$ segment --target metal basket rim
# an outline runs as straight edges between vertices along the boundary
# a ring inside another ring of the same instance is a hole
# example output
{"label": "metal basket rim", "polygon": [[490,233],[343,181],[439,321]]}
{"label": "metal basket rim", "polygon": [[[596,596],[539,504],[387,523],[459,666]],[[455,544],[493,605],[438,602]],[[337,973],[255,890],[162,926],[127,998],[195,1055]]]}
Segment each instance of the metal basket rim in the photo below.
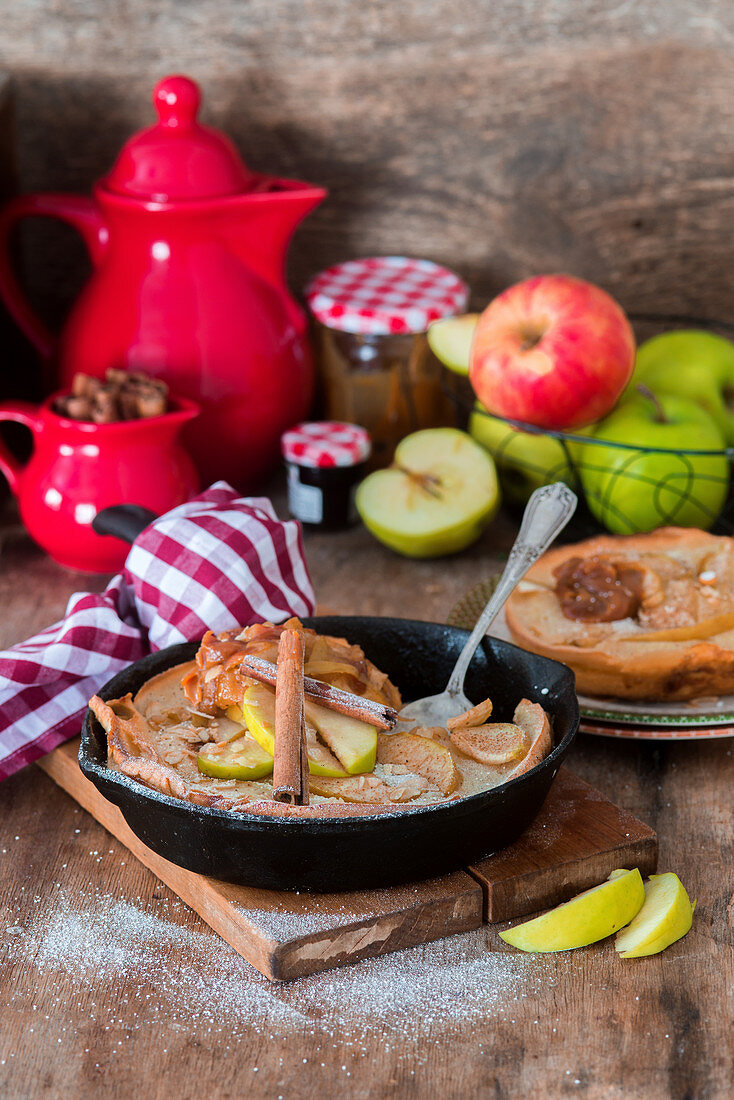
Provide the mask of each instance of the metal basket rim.
{"label": "metal basket rim", "polygon": [[726,457],[734,461],[734,446],[722,449],[710,450],[680,448],[667,448],[644,446],[640,444],[609,441],[558,430],[540,428],[531,424],[490,413],[476,400],[472,407],[472,413],[506,424],[510,427],[532,435],[551,437],[562,443],[577,443],[640,453],[667,454],[694,456]]}

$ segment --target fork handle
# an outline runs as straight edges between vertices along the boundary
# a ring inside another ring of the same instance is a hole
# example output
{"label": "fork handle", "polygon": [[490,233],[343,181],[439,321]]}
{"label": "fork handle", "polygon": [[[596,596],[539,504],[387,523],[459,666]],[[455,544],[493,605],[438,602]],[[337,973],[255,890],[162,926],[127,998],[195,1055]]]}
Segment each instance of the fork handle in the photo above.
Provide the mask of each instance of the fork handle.
{"label": "fork handle", "polygon": [[467,670],[477,648],[509,596],[530,567],[548,548],[573,515],[577,505],[577,498],[574,492],[561,481],[534,491],[527,504],[518,535],[508,557],[505,568],[494,592],[478,620],[457,661],[446,688],[448,694],[457,695],[462,693]]}

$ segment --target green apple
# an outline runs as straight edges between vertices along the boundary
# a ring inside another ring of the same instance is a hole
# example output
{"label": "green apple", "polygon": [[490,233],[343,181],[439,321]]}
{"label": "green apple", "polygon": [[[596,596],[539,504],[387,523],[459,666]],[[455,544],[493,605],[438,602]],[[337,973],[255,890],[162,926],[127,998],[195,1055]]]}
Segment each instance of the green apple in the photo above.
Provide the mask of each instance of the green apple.
{"label": "green apple", "polygon": [[[261,684],[256,684],[247,688],[244,695],[241,709],[235,706],[228,707],[227,716],[244,723],[252,736],[267,753],[274,756],[275,732],[275,695],[273,689]],[[309,740],[308,747],[309,773],[318,775],[336,777],[345,777],[347,773],[338,760],[323,744]]]}
{"label": "green apple", "polygon": [[428,328],[427,338],[430,348],[443,365],[455,373],[468,377],[469,371],[471,345],[480,314],[473,313],[434,321]]}
{"label": "green apple", "polygon": [[606,938],[629,923],[641,909],[646,897],[639,869],[617,870],[612,872],[607,881],[580,894],[569,901],[529,921],[498,934],[504,941],[526,952],[551,952],[579,948]]}
{"label": "green apple", "polygon": [[513,503],[526,504],[534,489],[558,481],[563,481],[572,488],[578,481],[569,460],[574,461],[580,444],[569,442],[565,447],[558,439],[543,432],[536,434],[515,429],[502,420],[489,414],[480,402],[476,403],[469,422],[469,431],[472,437],[492,455],[497,467],[504,497]]}
{"label": "green apple", "polygon": [[592,442],[581,447],[580,464],[581,478],[588,506],[597,519],[611,532],[623,534],[648,531],[665,524],[710,528],[724,506],[729,486],[729,463],[725,454],[692,455],[684,452],[693,450],[722,451],[725,445],[722,434],[710,415],[690,399],[667,394],[656,397],[639,393],[630,397],[594,428],[592,438],[599,441],[658,449],[647,452],[627,447],[604,447]]}
{"label": "green apple", "polygon": [[377,743],[377,732],[375,728],[366,723],[323,707],[307,699],[305,703],[306,720],[315,728],[323,741],[334,754],[349,774],[359,774],[373,771],[375,766]]}
{"label": "green apple", "polygon": [[634,374],[627,392],[633,391],[636,383],[644,383],[657,395],[668,393],[690,398],[706,409],[716,422],[728,445],[734,445],[734,342],[703,330],[681,330],[662,334],[647,341],[638,348]]}
{"label": "green apple", "polygon": [[451,428],[437,428],[419,431],[404,438],[397,447],[393,464],[390,468],[373,472],[360,484],[356,497],[356,507],[366,526],[376,538],[395,551],[409,557],[424,558],[446,555],[462,550],[476,540],[498,510],[500,493],[495,465],[491,457],[467,433]]}
{"label": "green apple", "polygon": [[652,955],[658,953],[687,934],[691,927],[696,902],[692,906],[688,894],[676,874],[670,872],[659,875],[654,875],[644,884],[645,894],[644,904],[630,924],[615,936],[615,949],[622,958],[632,958]]}
{"label": "green apple", "polygon": [[221,779],[254,780],[264,778],[273,772],[273,756],[259,745],[252,737],[242,733],[237,739],[215,744],[208,744],[202,747],[197,756],[197,765],[202,774]]}

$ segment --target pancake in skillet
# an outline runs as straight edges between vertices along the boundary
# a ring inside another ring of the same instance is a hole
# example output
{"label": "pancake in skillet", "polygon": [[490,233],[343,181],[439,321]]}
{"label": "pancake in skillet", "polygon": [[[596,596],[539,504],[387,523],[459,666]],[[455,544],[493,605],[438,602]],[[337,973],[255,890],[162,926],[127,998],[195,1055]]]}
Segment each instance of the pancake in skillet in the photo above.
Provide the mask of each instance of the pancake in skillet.
{"label": "pancake in skillet", "polygon": [[[192,803],[225,810],[291,817],[336,816],[390,812],[466,797],[523,774],[546,756],[552,747],[552,732],[543,708],[526,700],[519,702],[513,723],[476,725],[470,731],[437,729],[378,735],[374,771],[347,775],[312,726],[306,730],[310,757],[333,762],[335,778],[323,773],[311,775],[311,806],[290,807],[274,801],[271,777],[249,780],[213,777],[200,771],[202,750],[252,737],[248,728],[228,715],[238,714],[248,688],[273,693],[238,670],[245,653],[274,661],[281,630],[300,623],[295,619],[278,627],[268,623],[204,638],[194,661],[179,665],[149,680],[135,695],[105,703],[95,695],[89,705],[107,733],[109,766],[155,790]],[[327,683],[399,709],[401,703],[399,691],[356,645],[302,628],[306,641],[306,673]],[[487,756],[487,746],[494,747],[494,756]]]}

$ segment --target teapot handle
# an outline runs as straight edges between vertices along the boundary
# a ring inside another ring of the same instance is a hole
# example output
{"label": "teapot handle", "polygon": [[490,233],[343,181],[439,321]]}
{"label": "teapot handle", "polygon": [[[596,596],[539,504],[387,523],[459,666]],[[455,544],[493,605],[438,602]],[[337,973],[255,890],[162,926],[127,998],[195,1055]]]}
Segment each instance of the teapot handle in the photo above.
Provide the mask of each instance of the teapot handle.
{"label": "teapot handle", "polygon": [[55,339],[33,309],[21,289],[14,272],[10,249],[10,239],[13,228],[20,219],[30,216],[56,217],[75,227],[83,237],[93,263],[97,265],[107,243],[107,232],[95,203],[89,198],[58,193],[39,193],[19,197],[7,203],[0,212],[0,293],[9,312],[25,335],[38,351],[44,361],[50,360],[55,346]]}
{"label": "teapot handle", "polygon": [[[30,430],[34,438],[41,428],[41,420],[37,407],[29,403],[18,401],[0,402],[0,421],[12,421],[22,424]],[[24,467],[0,438],[0,471],[6,478],[13,494],[17,495],[19,479]]]}

